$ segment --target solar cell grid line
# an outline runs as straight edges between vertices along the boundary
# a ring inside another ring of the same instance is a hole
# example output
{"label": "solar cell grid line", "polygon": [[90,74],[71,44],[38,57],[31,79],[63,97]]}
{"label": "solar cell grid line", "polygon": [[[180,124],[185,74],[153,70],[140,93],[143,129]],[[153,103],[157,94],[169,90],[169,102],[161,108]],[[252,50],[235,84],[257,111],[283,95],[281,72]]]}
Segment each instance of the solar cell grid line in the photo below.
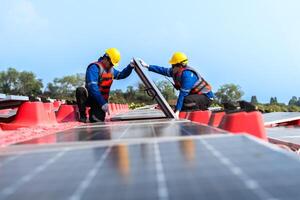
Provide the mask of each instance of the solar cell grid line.
{"label": "solar cell grid line", "polygon": [[0,198],[7,198],[20,188],[23,185],[30,182],[33,178],[47,169],[47,167],[48,167],[53,164],[59,159],[66,154],[69,150],[70,149],[66,148],[64,150],[57,153],[53,156],[47,160],[42,164],[33,169],[31,172],[21,177],[14,183],[4,188],[0,191]]}
{"label": "solar cell grid line", "polygon": [[186,135],[190,136],[197,135],[214,135],[221,134],[225,134],[229,133],[223,130],[219,129],[218,129],[214,127],[207,126],[198,124],[198,123],[193,122],[192,121],[190,126],[185,126],[184,124],[181,126],[180,127],[181,132],[183,132],[185,136]]}
{"label": "solar cell grid line", "polygon": [[[161,155],[158,142],[156,139],[154,143],[154,147],[155,161],[156,173],[158,188],[158,196],[159,200],[168,200],[169,198],[169,194],[166,182],[163,165],[162,162]],[[151,125],[152,133],[155,138],[157,138],[157,135],[153,126],[154,125]]]}
{"label": "solar cell grid line", "polygon": [[190,132],[183,128],[182,127],[182,131],[186,133],[188,135],[192,135]]}
{"label": "solar cell grid line", "polygon": [[242,180],[246,187],[247,188],[252,191],[262,200],[278,200],[271,195],[271,194],[266,191],[260,186],[258,182],[251,178],[239,167],[231,162],[231,160],[207,142],[204,140],[199,140],[216,158],[220,160],[221,163],[225,166],[236,176],[241,180]]}
{"label": "solar cell grid line", "polygon": [[[107,148],[100,158],[95,164],[94,166],[88,173],[84,179],[79,185],[76,190],[69,199],[72,200],[78,200],[82,199],[82,197],[87,189],[90,185],[93,180],[99,171],[99,170],[105,161],[107,157],[111,151],[114,145],[114,143],[107,147]],[[117,143],[122,137],[126,135],[131,126],[129,126],[120,136],[115,142]]]}
{"label": "solar cell grid line", "polygon": [[0,168],[8,163],[13,161],[20,157],[22,155],[20,152],[19,154],[12,156],[11,156],[8,158],[1,161],[0,162]]}

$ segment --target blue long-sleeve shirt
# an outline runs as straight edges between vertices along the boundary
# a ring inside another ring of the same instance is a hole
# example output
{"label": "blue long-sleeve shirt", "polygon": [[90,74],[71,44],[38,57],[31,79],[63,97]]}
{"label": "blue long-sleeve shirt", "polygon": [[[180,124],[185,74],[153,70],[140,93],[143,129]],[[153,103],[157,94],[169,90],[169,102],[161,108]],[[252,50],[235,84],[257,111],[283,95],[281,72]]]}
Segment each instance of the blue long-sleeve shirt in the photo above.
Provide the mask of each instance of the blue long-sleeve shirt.
{"label": "blue long-sleeve shirt", "polygon": [[[193,88],[193,87],[198,80],[199,79],[195,73],[191,71],[187,70],[183,72],[181,78],[181,86],[180,91],[177,102],[176,107],[176,111],[181,111],[183,104],[184,99],[190,92]],[[171,68],[167,68],[154,65],[150,65],[148,69],[148,70],[165,76],[172,77],[173,77],[173,69]],[[206,94],[209,98],[213,98],[213,94],[214,93],[210,92]]]}
{"label": "blue long-sleeve shirt", "polygon": [[[104,98],[99,90],[98,82],[99,78],[99,72],[100,74],[99,67],[95,64],[93,64],[87,69],[86,74],[86,86],[90,95],[98,102],[101,106],[107,103],[107,102]],[[113,78],[117,80],[123,79],[128,77],[131,73],[133,68],[129,65],[121,71],[119,71],[114,68],[113,71]]]}

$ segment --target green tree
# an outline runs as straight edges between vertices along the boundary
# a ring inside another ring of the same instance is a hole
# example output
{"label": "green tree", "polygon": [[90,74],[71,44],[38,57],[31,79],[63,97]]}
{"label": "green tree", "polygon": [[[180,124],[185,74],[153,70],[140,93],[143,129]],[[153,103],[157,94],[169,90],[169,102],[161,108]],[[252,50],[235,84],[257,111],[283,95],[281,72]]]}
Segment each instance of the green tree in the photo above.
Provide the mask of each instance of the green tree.
{"label": "green tree", "polygon": [[221,86],[215,94],[217,103],[220,104],[225,103],[223,102],[228,102],[232,101],[234,102],[240,100],[241,100],[241,98],[244,94],[244,93],[239,85],[231,84],[225,84]]}
{"label": "green tree", "polygon": [[154,101],[152,96],[149,96],[150,91],[148,91],[147,93],[146,88],[143,83],[138,83],[138,86],[136,94],[136,102],[139,103],[144,103],[148,105],[150,104],[154,104],[156,102]]}
{"label": "green tree", "polygon": [[124,92],[123,94],[122,90],[118,89],[116,90],[114,90],[110,92],[110,96],[109,101],[113,103],[126,103],[126,99],[124,97]]}
{"label": "green tree", "polygon": [[37,79],[35,74],[31,72],[25,71],[19,72],[15,69],[13,68],[9,68],[5,71],[0,72],[0,92],[2,93],[14,95],[28,95],[26,96],[33,95],[37,95],[42,94],[42,90],[43,86],[42,81],[41,79]]}
{"label": "green tree", "polygon": [[18,81],[19,73],[16,69],[12,68],[8,68],[8,70],[6,71],[1,71],[0,74],[0,89],[1,93],[10,94],[16,94],[17,92],[17,85]]}
{"label": "green tree", "polygon": [[18,87],[18,94],[21,95],[28,95],[28,96],[32,95],[34,96],[42,94],[42,92],[43,84],[41,79],[37,79],[35,75],[31,72],[28,72],[24,71],[19,74]]}
{"label": "green tree", "polygon": [[168,102],[171,100],[173,100],[177,98],[176,94],[175,93],[174,87],[170,82],[166,81],[160,81],[156,83],[157,87],[158,87],[162,94]]}
{"label": "green tree", "polygon": [[288,107],[288,111],[291,112],[300,112],[300,106],[295,105],[291,105],[289,106]]}
{"label": "green tree", "polygon": [[298,98],[295,96],[293,96],[290,100],[288,104],[290,106],[297,105],[298,101]]}
{"label": "green tree", "polygon": [[74,98],[74,93],[77,87],[82,86],[84,86],[84,75],[82,74],[77,74],[73,75],[65,76],[61,78],[55,78],[53,81],[53,83],[48,83],[47,86],[45,93],[45,95],[50,97],[53,98],[60,99],[73,100]]}
{"label": "green tree", "polygon": [[135,97],[136,93],[136,91],[133,86],[128,86],[126,92],[124,94],[124,98],[129,102],[134,102]]}
{"label": "green tree", "polygon": [[257,103],[258,105],[258,101],[256,96],[252,96],[251,99],[251,103],[256,105]]}
{"label": "green tree", "polygon": [[270,103],[271,105],[278,104],[277,97],[271,97],[270,99]]}

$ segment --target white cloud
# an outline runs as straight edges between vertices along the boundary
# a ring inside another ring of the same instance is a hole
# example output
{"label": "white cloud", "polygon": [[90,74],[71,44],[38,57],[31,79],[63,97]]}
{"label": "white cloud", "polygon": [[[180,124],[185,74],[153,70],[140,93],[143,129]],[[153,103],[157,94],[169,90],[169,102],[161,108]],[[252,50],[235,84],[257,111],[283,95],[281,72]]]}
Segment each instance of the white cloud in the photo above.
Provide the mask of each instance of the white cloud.
{"label": "white cloud", "polygon": [[6,10],[2,14],[2,20],[4,31],[9,32],[24,34],[31,34],[35,32],[39,32],[45,30],[48,26],[48,20],[41,15],[36,8],[32,2],[28,0],[12,0],[14,1],[10,1],[8,5]]}

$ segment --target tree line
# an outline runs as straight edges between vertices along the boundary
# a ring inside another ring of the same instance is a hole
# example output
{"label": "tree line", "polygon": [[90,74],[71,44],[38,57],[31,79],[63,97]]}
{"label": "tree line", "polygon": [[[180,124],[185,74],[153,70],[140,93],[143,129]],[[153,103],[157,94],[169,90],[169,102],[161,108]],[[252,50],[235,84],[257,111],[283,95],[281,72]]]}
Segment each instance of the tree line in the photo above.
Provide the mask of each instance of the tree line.
{"label": "tree line", "polygon": [[[77,74],[60,77],[55,79],[44,87],[42,80],[37,78],[33,72],[25,71],[18,71],[13,68],[8,68],[9,69],[0,72],[0,93],[15,95],[34,96],[56,99],[75,100],[75,89],[80,86],[84,86],[84,74]],[[147,95],[146,88],[142,83],[139,83],[135,86],[128,86],[125,91],[119,89],[111,91],[110,98],[110,102],[117,103],[129,103],[132,108],[156,103],[155,102],[152,96]],[[276,97],[271,97],[269,103],[260,103],[256,96],[252,96],[251,103],[255,104],[263,112],[296,111],[300,112],[300,97],[293,96],[287,105],[283,103],[279,103]],[[214,106],[222,106],[223,103],[231,101],[234,102],[242,99],[244,93],[240,86],[235,84],[224,84],[218,88],[218,89],[215,93],[215,99],[213,103]],[[174,88],[170,82],[164,80],[156,82],[157,87],[159,88],[162,94],[171,105],[175,105],[178,93]]]}
{"label": "tree line", "polygon": [[257,105],[258,108],[263,112],[300,112],[300,97],[293,96],[289,101],[287,105],[283,103],[278,102],[277,97],[271,97],[269,103],[264,104],[259,102],[258,101],[256,96],[252,96],[251,101],[251,103]]}

